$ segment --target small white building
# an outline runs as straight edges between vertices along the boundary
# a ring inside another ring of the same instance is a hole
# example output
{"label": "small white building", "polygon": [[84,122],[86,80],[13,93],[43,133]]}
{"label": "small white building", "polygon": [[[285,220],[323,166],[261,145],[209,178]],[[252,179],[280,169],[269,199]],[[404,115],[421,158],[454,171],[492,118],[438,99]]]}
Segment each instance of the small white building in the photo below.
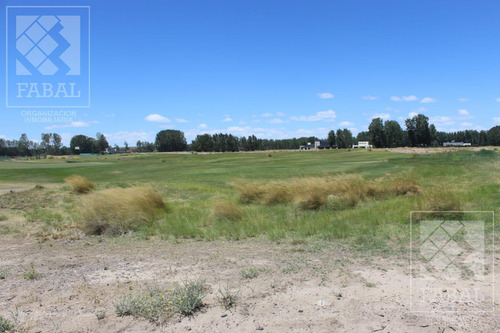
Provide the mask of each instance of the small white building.
{"label": "small white building", "polygon": [[301,145],[299,148],[299,150],[314,150],[329,149],[331,148],[328,142],[324,141],[316,140],[313,144],[309,142],[308,141],[307,145]]}
{"label": "small white building", "polygon": [[457,142],[454,141],[450,142],[444,142],[443,145],[445,147],[453,146],[458,147],[467,147],[471,146],[471,143]]}
{"label": "small white building", "polygon": [[373,148],[373,146],[369,144],[369,141],[359,141],[357,145],[353,145],[352,148]]}

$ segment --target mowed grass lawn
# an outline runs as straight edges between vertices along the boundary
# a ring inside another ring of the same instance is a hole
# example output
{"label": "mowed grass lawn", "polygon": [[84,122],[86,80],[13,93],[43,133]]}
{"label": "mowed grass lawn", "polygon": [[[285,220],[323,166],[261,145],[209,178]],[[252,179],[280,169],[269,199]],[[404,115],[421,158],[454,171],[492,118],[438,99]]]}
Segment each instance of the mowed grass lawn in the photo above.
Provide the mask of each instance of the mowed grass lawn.
{"label": "mowed grass lawn", "polygon": [[[499,186],[499,156],[497,151],[462,152],[431,154],[402,154],[379,150],[330,150],[332,151],[231,153],[215,154],[139,154],[71,157],[40,160],[0,161],[0,188],[39,184],[43,187],[12,195],[0,196],[0,214],[6,222],[0,222],[0,228],[10,220],[18,221],[17,229],[12,223],[3,226],[3,232],[22,235],[36,223],[43,227],[37,232],[47,238],[55,234],[60,235],[78,225],[80,200],[92,194],[74,194],[63,180],[72,175],[81,175],[95,183],[97,191],[112,188],[126,188],[148,184],[154,186],[168,206],[168,212],[152,219],[138,228],[137,233],[145,237],[213,239],[243,239],[251,237],[267,237],[273,241],[307,241],[311,239],[342,239],[361,246],[382,247],[395,243],[404,244],[408,241],[410,225],[410,212],[416,210],[464,210],[497,211],[500,205]],[[393,177],[411,178],[419,186],[418,194],[370,196],[348,207],[342,207],[325,205],[316,209],[302,209],[291,202],[268,204],[257,202],[244,203],[240,201],[234,184],[283,184],[313,177],[344,177],[359,174],[367,181],[390,182]],[[233,211],[226,215],[216,210],[226,208]]]}

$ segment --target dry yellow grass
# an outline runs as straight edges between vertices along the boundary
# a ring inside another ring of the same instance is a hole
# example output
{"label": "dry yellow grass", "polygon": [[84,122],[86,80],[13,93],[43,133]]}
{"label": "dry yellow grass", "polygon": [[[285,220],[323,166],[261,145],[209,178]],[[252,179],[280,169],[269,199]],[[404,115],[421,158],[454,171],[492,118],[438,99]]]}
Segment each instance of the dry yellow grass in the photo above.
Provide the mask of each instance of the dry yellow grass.
{"label": "dry yellow grass", "polygon": [[405,174],[395,177],[373,180],[366,179],[359,175],[343,175],[334,176],[295,178],[285,181],[275,181],[266,183],[240,182],[233,184],[238,191],[240,203],[256,203],[268,205],[293,203],[303,209],[317,209],[331,203],[333,208],[341,209],[347,207],[353,207],[359,202],[372,198],[377,199],[390,196],[418,194],[420,190],[416,182],[416,178],[409,174]]}
{"label": "dry yellow grass", "polygon": [[241,219],[243,214],[243,210],[236,204],[232,202],[228,201],[217,201],[212,207],[212,214],[216,219],[225,220],[230,220],[235,221]]}
{"label": "dry yellow grass", "polygon": [[95,186],[91,181],[84,177],[77,175],[73,175],[64,179],[65,182],[71,186],[75,192],[80,193],[85,193],[89,192],[94,189],[95,189]]}
{"label": "dry yellow grass", "polygon": [[80,227],[86,234],[117,234],[136,230],[141,226],[153,222],[156,217],[161,213],[166,211],[166,205],[159,193],[152,187],[145,186],[140,187],[122,188],[113,188],[91,193],[82,199]]}

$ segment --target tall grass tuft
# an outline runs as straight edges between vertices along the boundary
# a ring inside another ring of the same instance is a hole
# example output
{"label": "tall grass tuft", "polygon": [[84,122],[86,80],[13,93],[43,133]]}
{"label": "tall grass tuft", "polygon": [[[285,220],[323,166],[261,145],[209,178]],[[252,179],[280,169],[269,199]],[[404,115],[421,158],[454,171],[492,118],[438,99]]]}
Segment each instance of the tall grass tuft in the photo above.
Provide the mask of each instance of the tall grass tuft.
{"label": "tall grass tuft", "polygon": [[264,192],[262,188],[258,185],[253,183],[247,182],[249,183],[245,183],[239,182],[241,183],[234,184],[234,185],[238,191],[239,197],[240,202],[245,203],[251,203],[256,201],[257,200],[261,199],[262,196]]}
{"label": "tall grass tuft", "polygon": [[167,210],[166,205],[159,193],[153,187],[145,186],[140,187],[122,188],[113,188],[91,193],[88,197],[83,198],[81,206],[81,220],[79,225],[85,233],[97,235],[102,234],[120,234],[125,232],[138,230],[141,226],[150,224],[161,214]]}
{"label": "tall grass tuft", "polygon": [[212,210],[212,215],[217,219],[222,220],[226,220],[235,221],[241,219],[243,214],[243,210],[236,204],[230,201],[218,201],[213,205]]}
{"label": "tall grass tuft", "polygon": [[[433,189],[424,193],[423,197],[421,199],[420,208],[421,210],[437,212],[458,212],[462,210],[462,201],[460,195],[455,191],[447,189]],[[443,213],[445,217],[451,215],[448,213]]]}
{"label": "tall grass tuft", "polygon": [[94,189],[95,189],[95,185],[91,181],[84,177],[77,175],[73,175],[65,179],[65,183],[69,184],[73,189],[75,192],[80,193],[87,193]]}
{"label": "tall grass tuft", "polygon": [[414,176],[410,174],[405,174],[394,177],[372,180],[367,179],[359,175],[344,175],[317,177],[294,178],[289,180],[264,183],[244,183],[240,182],[233,184],[238,192],[240,201],[244,203],[253,203],[269,205],[293,203],[303,210],[316,210],[329,204],[336,209],[342,209],[355,206],[359,202],[372,198],[376,200],[391,196],[410,195],[420,193],[420,189]]}

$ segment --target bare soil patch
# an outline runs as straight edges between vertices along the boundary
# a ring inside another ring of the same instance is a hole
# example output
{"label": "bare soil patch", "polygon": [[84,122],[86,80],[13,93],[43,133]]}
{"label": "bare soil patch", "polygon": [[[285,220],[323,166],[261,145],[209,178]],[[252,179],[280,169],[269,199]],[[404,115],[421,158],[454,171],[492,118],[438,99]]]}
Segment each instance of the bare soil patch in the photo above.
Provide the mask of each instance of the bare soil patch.
{"label": "bare soil patch", "polygon": [[[480,303],[457,306],[457,311],[446,315],[432,313],[441,309],[441,303],[434,304],[428,313],[410,313],[410,270],[407,256],[377,257],[369,253],[352,252],[334,243],[311,242],[304,244],[278,244],[257,240],[235,242],[217,241],[213,242],[146,240],[127,236],[116,238],[88,237],[73,241],[63,239],[39,243],[32,239],[0,238],[0,271],[7,272],[4,280],[0,280],[0,316],[12,319],[12,313],[17,313],[18,328],[30,332],[252,332],[410,332],[495,332],[500,326],[498,307],[495,312],[472,312],[484,310],[494,295],[488,295],[489,286],[473,280],[457,282],[457,288],[478,287],[485,293],[485,304]],[[175,317],[163,326],[154,325],[145,320],[115,316],[113,303],[118,297],[132,293],[149,284],[161,284],[170,288],[176,282],[199,277],[206,279],[209,289],[203,308],[192,317]],[[217,302],[218,289],[226,287],[241,294],[235,309],[225,310]],[[23,275],[32,265],[41,276],[29,281]],[[259,273],[245,279],[240,272],[251,267]],[[96,318],[98,314],[106,313],[103,319]]]}

